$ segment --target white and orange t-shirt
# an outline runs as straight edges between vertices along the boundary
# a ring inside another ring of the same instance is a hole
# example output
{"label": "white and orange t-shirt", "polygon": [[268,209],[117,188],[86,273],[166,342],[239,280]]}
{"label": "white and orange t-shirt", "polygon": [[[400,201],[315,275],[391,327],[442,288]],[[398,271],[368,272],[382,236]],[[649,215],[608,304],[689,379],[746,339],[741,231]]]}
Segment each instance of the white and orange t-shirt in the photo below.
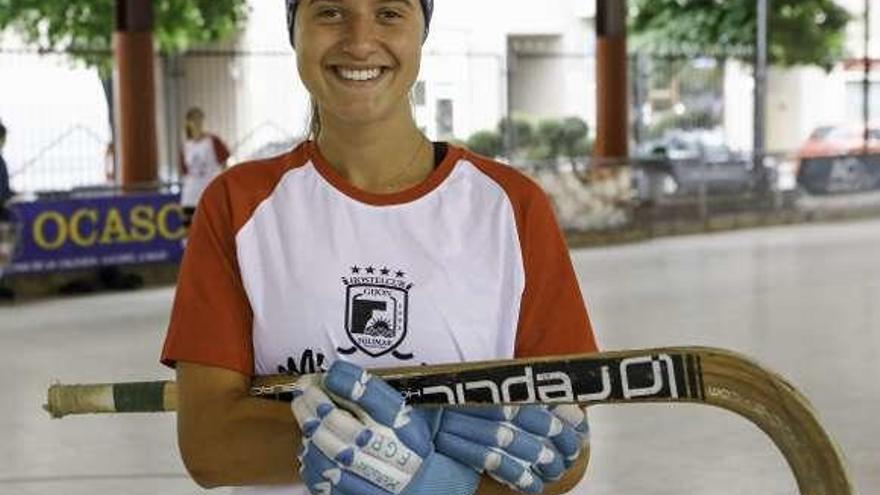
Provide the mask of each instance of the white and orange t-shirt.
{"label": "white and orange t-shirt", "polygon": [[[251,376],[289,372],[305,373],[325,370],[334,359],[346,359],[368,368],[446,363],[597,351],[596,343],[564,240],[545,194],[529,179],[514,169],[453,146],[429,178],[409,190],[381,196],[355,189],[327,163],[314,143],[307,142],[281,157],[237,166],[218,177],[206,190],[197,210],[182,265],[162,361],[169,365],[182,361],[229,369]],[[253,489],[239,493],[307,494],[303,486]]]}
{"label": "white and orange t-shirt", "polygon": [[228,148],[217,136],[210,134],[205,134],[199,139],[187,139],[183,144],[180,154],[180,166],[182,174],[181,204],[185,207],[194,207],[198,204],[200,196],[211,181],[222,172],[230,155]]}

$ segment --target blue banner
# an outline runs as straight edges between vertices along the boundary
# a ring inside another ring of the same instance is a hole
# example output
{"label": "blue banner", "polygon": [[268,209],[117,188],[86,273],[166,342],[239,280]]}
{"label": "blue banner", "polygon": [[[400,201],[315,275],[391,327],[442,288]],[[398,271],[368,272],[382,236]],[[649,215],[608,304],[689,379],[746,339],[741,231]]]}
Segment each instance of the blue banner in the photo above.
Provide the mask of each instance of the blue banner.
{"label": "blue banner", "polygon": [[151,263],[178,263],[182,256],[182,241],[187,233],[182,222],[182,212],[178,194],[152,193],[69,198],[12,203],[8,205],[17,232],[15,246],[11,262],[4,270],[6,274],[20,274],[41,273],[115,265],[131,265]]}

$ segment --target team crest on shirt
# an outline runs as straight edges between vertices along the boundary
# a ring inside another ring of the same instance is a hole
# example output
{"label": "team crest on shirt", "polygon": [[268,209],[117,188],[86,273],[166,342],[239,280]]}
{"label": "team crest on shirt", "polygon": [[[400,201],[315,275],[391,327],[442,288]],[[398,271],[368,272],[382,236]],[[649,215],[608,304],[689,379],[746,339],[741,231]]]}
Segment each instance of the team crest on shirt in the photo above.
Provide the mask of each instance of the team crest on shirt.
{"label": "team crest on shirt", "polygon": [[413,354],[400,352],[398,348],[403,342],[407,334],[409,291],[414,285],[408,281],[405,271],[373,266],[362,267],[355,266],[351,268],[351,275],[342,278],[346,290],[345,325],[346,333],[354,347],[336,349],[342,354],[350,355],[360,351],[372,357],[379,357],[390,353],[398,359],[409,360],[413,358]]}

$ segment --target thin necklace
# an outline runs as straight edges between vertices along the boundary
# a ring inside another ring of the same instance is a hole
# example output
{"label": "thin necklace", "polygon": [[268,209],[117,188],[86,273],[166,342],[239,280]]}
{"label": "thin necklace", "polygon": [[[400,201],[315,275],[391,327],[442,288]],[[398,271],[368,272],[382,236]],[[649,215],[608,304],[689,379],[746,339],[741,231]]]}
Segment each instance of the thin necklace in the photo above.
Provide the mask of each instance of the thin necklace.
{"label": "thin necklace", "polygon": [[421,136],[418,139],[418,143],[416,149],[408,163],[394,176],[385,182],[385,185],[381,186],[385,190],[393,189],[400,185],[400,181],[410,170],[423,149],[425,141]]}

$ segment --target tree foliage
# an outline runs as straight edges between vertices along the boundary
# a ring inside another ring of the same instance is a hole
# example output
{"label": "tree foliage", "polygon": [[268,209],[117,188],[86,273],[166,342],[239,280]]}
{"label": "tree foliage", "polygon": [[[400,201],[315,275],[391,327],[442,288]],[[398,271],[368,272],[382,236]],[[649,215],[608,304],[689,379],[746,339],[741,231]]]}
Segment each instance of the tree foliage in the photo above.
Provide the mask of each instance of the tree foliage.
{"label": "tree foliage", "polygon": [[[636,50],[663,55],[731,57],[751,61],[756,41],[757,11],[757,0],[629,0],[631,43]],[[768,53],[771,63],[785,66],[814,65],[829,68],[844,56],[846,27],[851,18],[850,14],[833,0],[770,0],[769,39]]]}
{"label": "tree foliage", "polygon": [[[22,35],[26,42],[42,50],[60,50],[69,52],[73,57],[101,70],[106,75],[111,63],[110,51],[114,26],[114,0],[0,0],[0,30],[12,28]],[[193,45],[221,41],[233,35],[247,16],[246,0],[153,0],[155,16],[155,38],[158,49],[163,53],[177,53],[185,50]]]}

